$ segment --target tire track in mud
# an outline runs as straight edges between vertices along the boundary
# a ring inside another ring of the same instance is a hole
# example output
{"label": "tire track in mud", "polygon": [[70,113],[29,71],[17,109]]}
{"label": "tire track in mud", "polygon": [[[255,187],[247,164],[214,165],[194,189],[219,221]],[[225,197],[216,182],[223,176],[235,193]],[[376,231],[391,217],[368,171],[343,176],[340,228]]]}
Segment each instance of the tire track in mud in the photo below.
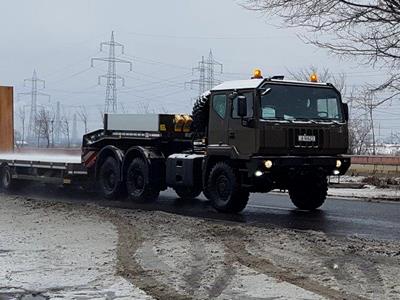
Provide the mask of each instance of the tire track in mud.
{"label": "tire track in mud", "polygon": [[117,265],[117,274],[123,277],[136,286],[144,291],[149,295],[156,299],[167,299],[188,300],[193,299],[192,297],[178,293],[175,289],[159,281],[153,277],[150,271],[143,269],[139,262],[136,261],[135,256],[137,251],[143,243],[144,239],[140,233],[135,228],[127,218],[115,213],[110,212],[105,216],[116,226],[118,233],[118,237],[117,256],[118,260]]}
{"label": "tire track in mud", "polygon": [[339,291],[329,287],[320,284],[316,281],[303,276],[297,275],[286,269],[275,266],[272,262],[265,258],[258,257],[247,251],[245,243],[241,242],[241,241],[250,239],[247,235],[238,228],[231,229],[217,228],[214,226],[212,232],[219,235],[225,246],[226,250],[226,255],[231,257],[230,261],[236,261],[243,265],[260,273],[294,285],[324,297],[336,300],[348,299],[355,300],[363,300],[367,298],[345,292]]}

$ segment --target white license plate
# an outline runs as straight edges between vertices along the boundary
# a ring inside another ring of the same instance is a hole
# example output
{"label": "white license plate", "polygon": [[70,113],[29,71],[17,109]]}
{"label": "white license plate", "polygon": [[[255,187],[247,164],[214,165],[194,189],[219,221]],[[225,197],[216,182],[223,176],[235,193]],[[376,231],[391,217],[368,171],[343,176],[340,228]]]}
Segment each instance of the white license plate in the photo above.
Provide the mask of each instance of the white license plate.
{"label": "white license plate", "polygon": [[316,141],[316,137],[315,136],[305,135],[299,135],[298,137],[298,141],[301,142],[314,142]]}

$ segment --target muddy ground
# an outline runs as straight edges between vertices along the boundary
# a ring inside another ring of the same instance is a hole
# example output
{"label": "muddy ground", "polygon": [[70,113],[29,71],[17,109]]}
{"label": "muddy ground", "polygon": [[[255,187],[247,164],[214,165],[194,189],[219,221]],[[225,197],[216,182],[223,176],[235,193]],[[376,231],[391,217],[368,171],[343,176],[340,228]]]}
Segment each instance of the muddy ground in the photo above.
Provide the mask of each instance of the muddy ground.
{"label": "muddy ground", "polygon": [[181,216],[163,212],[101,207],[94,204],[64,203],[0,194],[0,299],[400,299],[400,243],[391,241],[376,241],[353,237],[331,237],[319,232],[294,230],[270,227],[259,227],[231,222]]}

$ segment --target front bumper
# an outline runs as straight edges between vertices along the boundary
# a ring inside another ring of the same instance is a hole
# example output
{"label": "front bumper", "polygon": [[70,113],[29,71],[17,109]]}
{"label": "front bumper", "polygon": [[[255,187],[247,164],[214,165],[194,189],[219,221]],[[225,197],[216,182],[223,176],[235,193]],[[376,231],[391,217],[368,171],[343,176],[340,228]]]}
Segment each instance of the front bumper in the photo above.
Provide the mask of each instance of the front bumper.
{"label": "front bumper", "polygon": [[[248,176],[251,177],[262,174],[297,173],[311,171],[317,171],[329,175],[344,175],[350,167],[351,161],[349,157],[338,155],[336,156],[253,156],[247,164]],[[272,166],[268,169],[265,164],[266,160],[272,162]],[[340,166],[336,165],[340,160]]]}

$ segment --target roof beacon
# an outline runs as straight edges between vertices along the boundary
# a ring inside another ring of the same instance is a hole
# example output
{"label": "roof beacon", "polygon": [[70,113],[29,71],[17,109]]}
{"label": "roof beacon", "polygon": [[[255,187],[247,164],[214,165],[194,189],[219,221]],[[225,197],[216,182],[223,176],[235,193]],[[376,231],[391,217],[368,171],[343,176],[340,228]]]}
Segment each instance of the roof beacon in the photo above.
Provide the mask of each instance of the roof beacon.
{"label": "roof beacon", "polygon": [[310,81],[313,82],[318,82],[318,77],[316,73],[312,73],[310,77]]}
{"label": "roof beacon", "polygon": [[261,79],[263,78],[262,73],[260,69],[255,69],[253,72],[253,77],[252,75],[251,79]]}

